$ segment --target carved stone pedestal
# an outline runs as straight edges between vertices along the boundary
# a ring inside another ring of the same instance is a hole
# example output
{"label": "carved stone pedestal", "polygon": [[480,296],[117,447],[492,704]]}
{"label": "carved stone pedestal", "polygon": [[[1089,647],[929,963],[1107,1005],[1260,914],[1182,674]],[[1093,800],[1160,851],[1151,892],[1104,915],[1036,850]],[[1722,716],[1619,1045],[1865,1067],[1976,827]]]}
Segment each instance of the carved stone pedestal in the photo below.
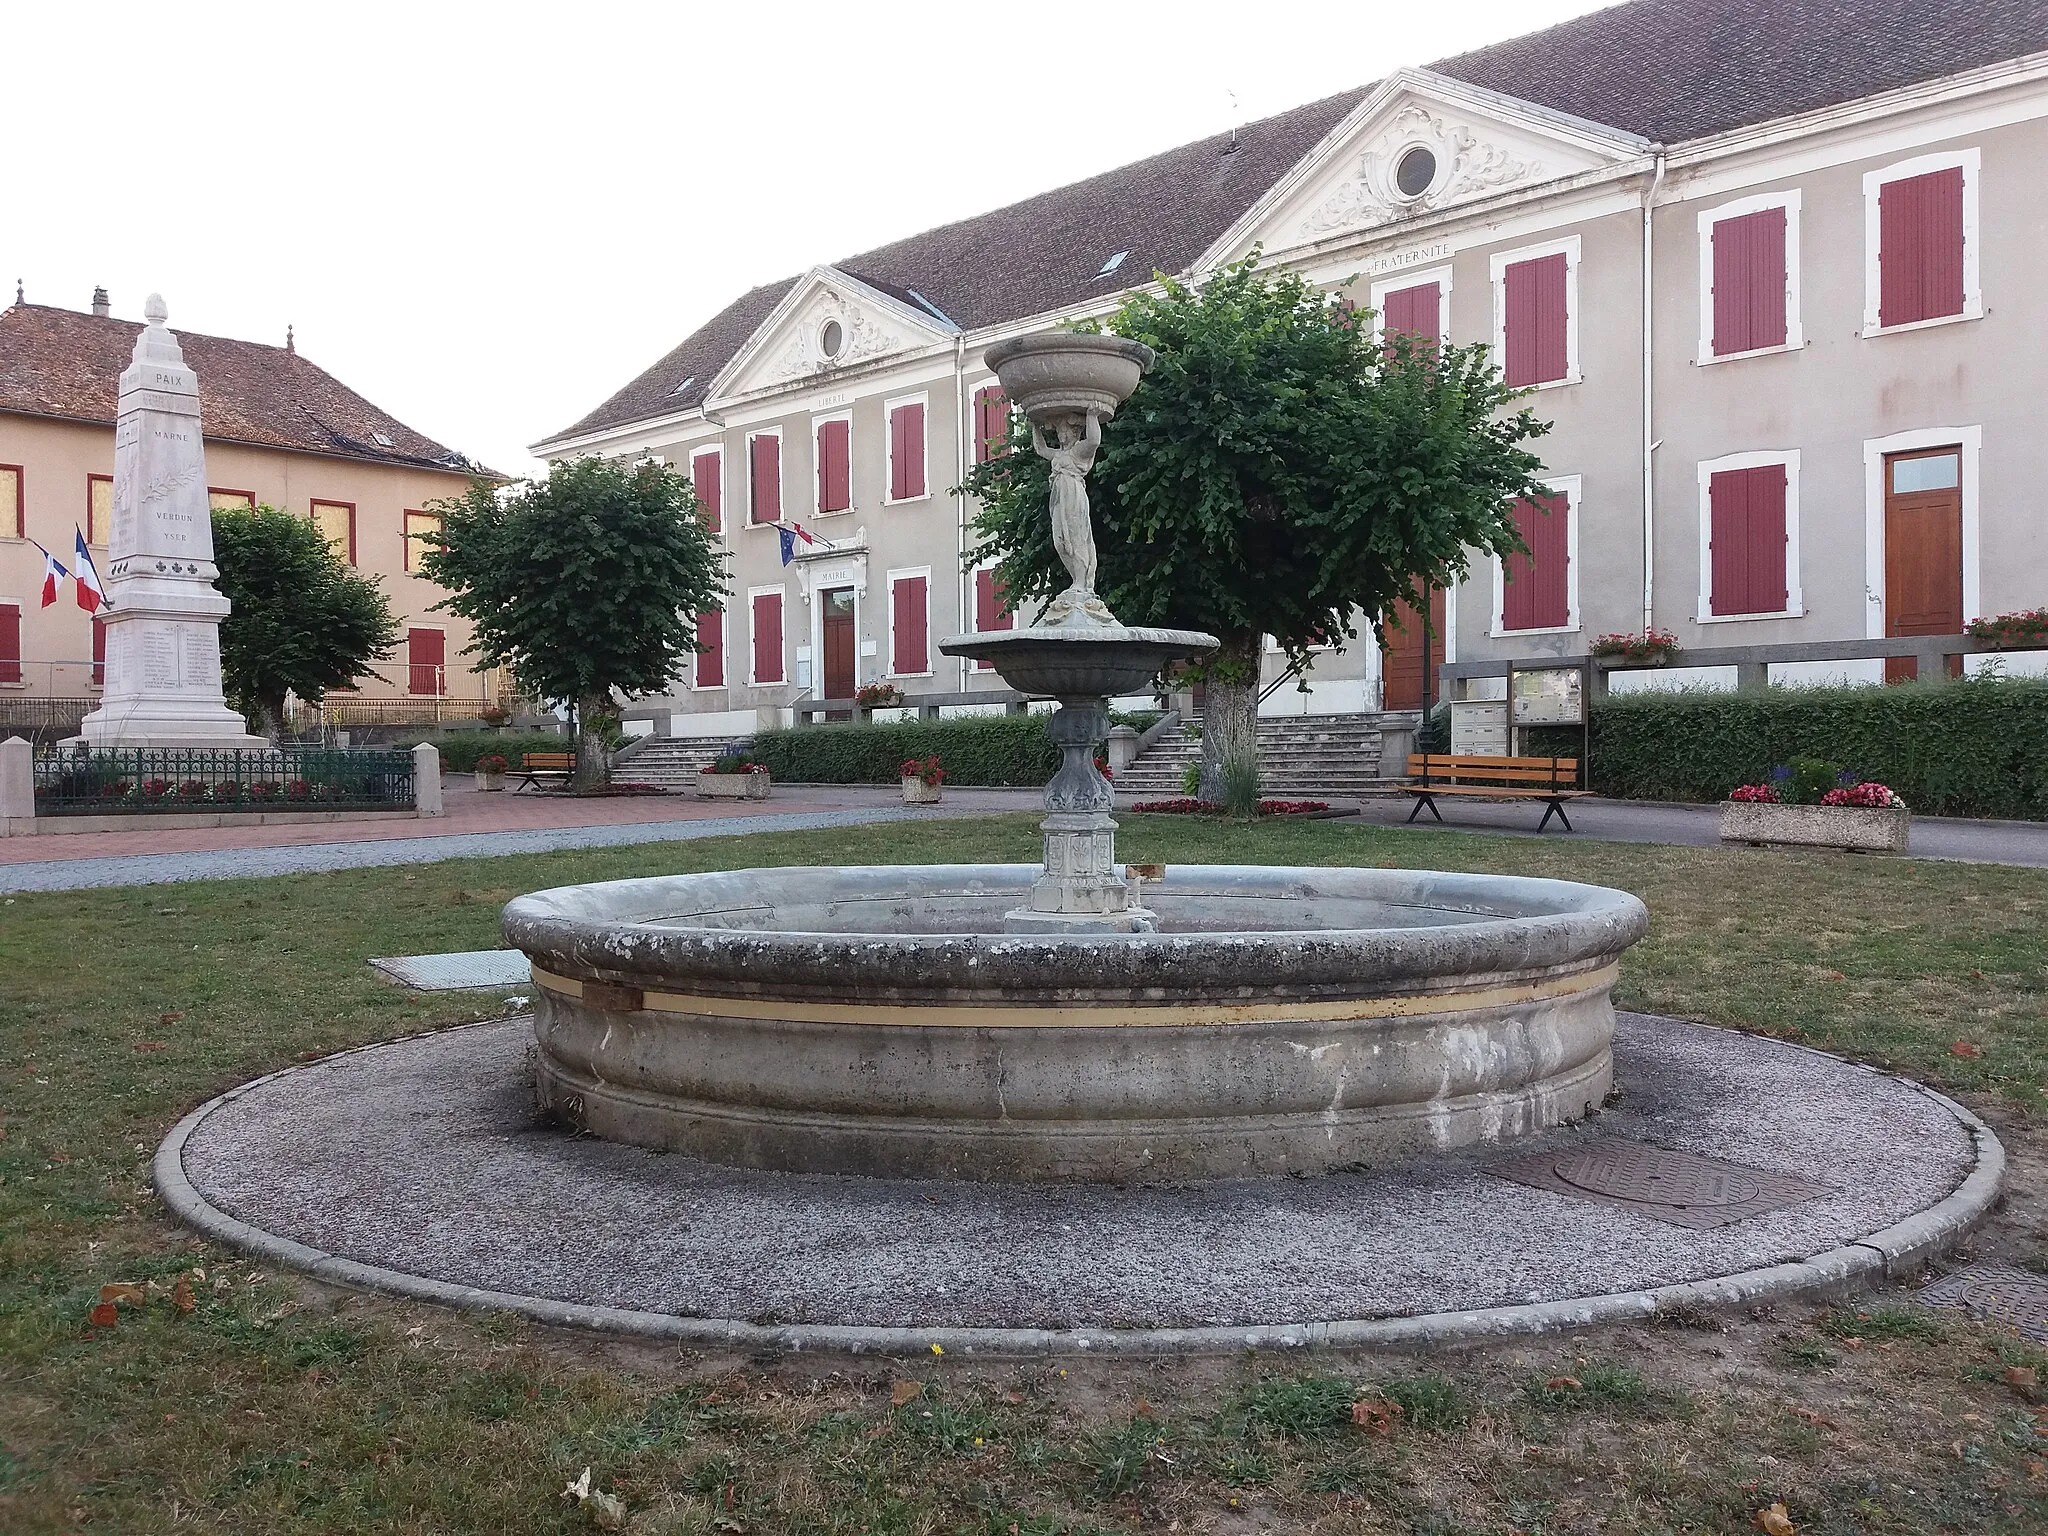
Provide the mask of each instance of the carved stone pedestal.
{"label": "carved stone pedestal", "polygon": [[1044,867],[1024,906],[1005,914],[1004,930],[1015,933],[1155,932],[1154,914],[1131,901],[1131,891],[1117,868],[1114,843],[1113,790],[1094,766],[1094,748],[1107,725],[1107,699],[1066,697],[1048,722],[1048,733],[1061,749],[1064,762],[1045,792]]}

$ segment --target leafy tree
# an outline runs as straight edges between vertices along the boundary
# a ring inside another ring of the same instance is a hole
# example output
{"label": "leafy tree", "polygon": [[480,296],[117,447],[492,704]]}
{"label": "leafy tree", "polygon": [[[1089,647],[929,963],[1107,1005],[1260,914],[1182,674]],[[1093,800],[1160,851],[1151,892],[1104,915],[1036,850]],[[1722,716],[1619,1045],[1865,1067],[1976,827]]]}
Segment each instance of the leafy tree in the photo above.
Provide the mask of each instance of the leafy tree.
{"label": "leafy tree", "polygon": [[578,726],[575,782],[579,788],[601,787],[609,778],[605,738],[619,729],[615,694],[653,693],[669,686],[686,659],[700,649],[694,635],[694,614],[721,606],[725,596],[724,553],[701,519],[689,479],[654,462],[633,465],[592,457],[554,463],[546,479],[503,491],[486,481],[475,481],[465,496],[435,504],[444,522],[440,534],[423,535],[422,571],[453,594],[434,606],[468,617],[476,627],[472,651],[484,666],[509,665],[524,691],[546,701],[575,704]]}
{"label": "leafy tree", "polygon": [[[1377,634],[1398,599],[1427,612],[1426,593],[1462,577],[1474,550],[1504,555],[1522,547],[1511,516],[1516,498],[1538,494],[1539,459],[1521,445],[1548,430],[1504,386],[1484,347],[1373,341],[1368,318],[1293,274],[1262,274],[1255,253],[1197,289],[1163,278],[1163,293],[1133,295],[1110,320],[1108,329],[1151,346],[1158,358],[1104,432],[1089,485],[1100,560],[1098,590],[1124,623],[1195,628],[1219,635],[1221,649],[1192,670],[1206,683],[1200,787],[1204,799],[1256,798],[1256,709],[1262,635],[1272,635],[1296,666],[1314,645],[1355,638],[1359,611]],[[1047,468],[1018,420],[1007,452],[975,467],[965,487],[983,501],[978,557],[998,556],[1003,587],[1020,600],[1049,598],[1068,584],[1050,541]]]}
{"label": "leafy tree", "polygon": [[318,703],[329,689],[354,682],[394,649],[400,633],[378,580],[354,572],[310,520],[264,504],[251,510],[216,509],[211,522],[220,589],[233,606],[220,628],[223,677],[227,693],[244,712],[255,715],[271,741],[280,740],[287,692]]}

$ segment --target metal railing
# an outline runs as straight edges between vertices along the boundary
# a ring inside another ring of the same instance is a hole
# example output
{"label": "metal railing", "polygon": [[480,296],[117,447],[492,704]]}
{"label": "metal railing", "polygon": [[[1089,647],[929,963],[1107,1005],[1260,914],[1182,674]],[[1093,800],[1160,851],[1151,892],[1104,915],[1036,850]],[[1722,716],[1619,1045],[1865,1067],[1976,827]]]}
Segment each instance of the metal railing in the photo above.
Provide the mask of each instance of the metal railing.
{"label": "metal railing", "polygon": [[2000,652],[2016,652],[2035,648],[1959,634],[1683,648],[1662,663],[1624,660],[1616,657],[1591,657],[1583,652],[1563,652],[1550,656],[1529,655],[1442,663],[1437,672],[1446,680],[1507,676],[1509,672],[1591,666],[1593,694],[1605,694],[1610,674],[1658,672],[1671,668],[1732,668],[1738,689],[1762,688],[1768,685],[1770,665],[1911,659],[1916,680],[1939,683],[1950,678],[1963,657]]}
{"label": "metal railing", "polygon": [[331,695],[321,704],[298,703],[291,713],[289,721],[294,732],[307,733],[320,728],[380,725],[427,725],[453,720],[475,720],[486,709],[499,706],[514,714],[523,704],[519,700],[498,701],[485,697],[463,699],[435,696],[360,697]]}
{"label": "metal railing", "polygon": [[47,745],[77,735],[84,717],[98,707],[99,701],[95,698],[0,696],[0,737],[24,736],[37,745]]}
{"label": "metal railing", "polygon": [[262,750],[155,749],[75,750],[42,755],[34,762],[35,806],[37,816],[120,814],[249,813],[284,810],[399,810],[415,808],[413,761],[410,751],[285,748]]}

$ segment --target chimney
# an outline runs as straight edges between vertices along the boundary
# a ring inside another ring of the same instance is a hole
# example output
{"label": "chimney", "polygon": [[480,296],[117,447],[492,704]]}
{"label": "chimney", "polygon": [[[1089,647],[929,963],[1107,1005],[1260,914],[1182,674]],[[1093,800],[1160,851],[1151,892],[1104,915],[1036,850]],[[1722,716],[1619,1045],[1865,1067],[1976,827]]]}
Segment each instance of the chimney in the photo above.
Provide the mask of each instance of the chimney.
{"label": "chimney", "polygon": [[96,286],[92,298],[92,313],[95,317],[106,318],[110,316],[111,307],[108,293],[104,286]]}

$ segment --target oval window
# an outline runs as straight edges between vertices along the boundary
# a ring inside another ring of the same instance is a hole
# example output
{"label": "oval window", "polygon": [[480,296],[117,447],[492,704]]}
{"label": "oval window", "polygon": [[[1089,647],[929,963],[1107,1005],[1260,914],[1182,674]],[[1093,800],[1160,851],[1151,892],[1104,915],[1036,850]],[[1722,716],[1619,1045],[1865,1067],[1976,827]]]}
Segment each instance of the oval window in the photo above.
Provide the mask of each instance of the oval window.
{"label": "oval window", "polygon": [[1437,164],[1434,154],[1425,147],[1417,146],[1406,152],[1398,162],[1395,179],[1398,192],[1407,197],[1417,197],[1428,190],[1435,177]]}
{"label": "oval window", "polygon": [[826,322],[821,331],[820,344],[823,355],[828,358],[837,358],[843,346],[843,329],[840,322],[834,319]]}

